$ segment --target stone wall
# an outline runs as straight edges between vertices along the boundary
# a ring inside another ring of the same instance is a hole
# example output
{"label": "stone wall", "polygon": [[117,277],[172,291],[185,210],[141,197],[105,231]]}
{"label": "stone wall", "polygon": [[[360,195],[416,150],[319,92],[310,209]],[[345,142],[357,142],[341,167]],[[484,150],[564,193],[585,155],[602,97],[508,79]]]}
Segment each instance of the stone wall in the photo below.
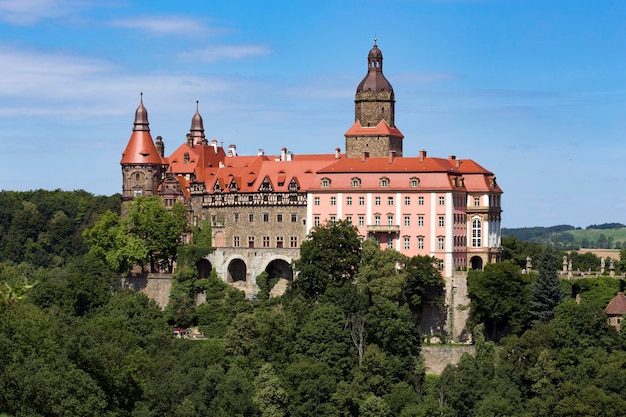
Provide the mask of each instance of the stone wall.
{"label": "stone wall", "polygon": [[435,303],[426,303],[423,308],[421,325],[423,340],[435,343],[446,342],[451,341],[463,343],[471,341],[471,337],[467,328],[467,322],[469,318],[469,308],[470,300],[467,291],[467,272],[454,272],[451,277],[444,277],[445,283],[445,291],[442,295],[445,309],[441,310]]}
{"label": "stone wall", "polygon": [[142,293],[156,302],[162,309],[166,307],[168,303],[172,284],[172,276],[168,274],[144,274],[146,275],[123,278],[120,278],[119,282],[120,288],[129,288]]}
{"label": "stone wall", "polygon": [[462,355],[466,353],[472,355],[475,353],[475,347],[467,345],[469,346],[422,346],[422,354],[425,361],[426,373],[429,374],[441,375],[447,365],[455,365],[459,363]]}

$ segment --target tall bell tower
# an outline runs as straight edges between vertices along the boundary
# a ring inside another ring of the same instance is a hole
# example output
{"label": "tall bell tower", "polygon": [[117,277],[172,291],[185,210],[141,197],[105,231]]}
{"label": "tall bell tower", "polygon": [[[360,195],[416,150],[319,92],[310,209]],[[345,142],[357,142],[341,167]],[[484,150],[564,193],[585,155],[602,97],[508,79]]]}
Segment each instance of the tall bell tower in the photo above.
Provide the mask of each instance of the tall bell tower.
{"label": "tall bell tower", "polygon": [[346,133],[346,155],[350,158],[360,157],[363,152],[367,152],[372,157],[387,157],[391,151],[397,156],[402,156],[402,144],[403,134],[395,127],[395,96],[392,86],[383,74],[383,55],[374,38],[374,44],[368,55],[367,73],[357,88],[355,96],[355,123]]}

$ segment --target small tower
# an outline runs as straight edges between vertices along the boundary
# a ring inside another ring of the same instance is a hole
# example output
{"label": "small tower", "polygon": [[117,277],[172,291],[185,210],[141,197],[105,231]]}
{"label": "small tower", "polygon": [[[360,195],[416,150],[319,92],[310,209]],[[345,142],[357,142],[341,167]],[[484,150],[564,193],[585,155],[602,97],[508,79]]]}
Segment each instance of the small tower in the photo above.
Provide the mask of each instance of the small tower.
{"label": "small tower", "polygon": [[196,112],[192,118],[190,133],[192,141],[192,146],[198,144],[207,145],[208,141],[207,141],[205,136],[203,124],[203,120],[199,112],[199,104],[196,100]]}
{"label": "small tower", "polygon": [[[141,93],[140,103],[136,111],[133,130],[124,153],[123,151],[121,162],[123,182],[122,197],[122,202],[129,201],[138,196],[149,196],[156,195],[162,178],[162,171],[163,163],[160,153],[154,143],[150,134],[148,115],[143,103]],[[160,146],[164,146],[160,140]]]}
{"label": "small tower", "polygon": [[357,87],[355,98],[355,122],[345,135],[346,139],[346,157],[351,158],[356,158],[361,156],[363,152],[367,152],[371,157],[388,157],[392,151],[397,156],[402,156],[402,143],[403,135],[395,126],[395,96],[392,86],[383,74],[383,56],[374,39],[374,44],[368,55],[368,67],[366,75]]}

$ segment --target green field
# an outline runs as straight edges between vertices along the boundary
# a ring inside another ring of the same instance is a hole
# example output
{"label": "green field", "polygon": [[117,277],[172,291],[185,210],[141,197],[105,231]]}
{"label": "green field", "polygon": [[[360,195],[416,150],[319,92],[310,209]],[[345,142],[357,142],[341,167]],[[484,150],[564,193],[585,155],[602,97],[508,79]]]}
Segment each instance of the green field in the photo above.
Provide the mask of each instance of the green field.
{"label": "green field", "polygon": [[597,229],[575,230],[571,230],[563,233],[569,233],[573,235],[576,242],[581,243],[585,239],[591,242],[597,242],[597,241],[602,233],[607,238],[612,237],[614,242],[626,242],[626,228],[621,228],[619,229]]}

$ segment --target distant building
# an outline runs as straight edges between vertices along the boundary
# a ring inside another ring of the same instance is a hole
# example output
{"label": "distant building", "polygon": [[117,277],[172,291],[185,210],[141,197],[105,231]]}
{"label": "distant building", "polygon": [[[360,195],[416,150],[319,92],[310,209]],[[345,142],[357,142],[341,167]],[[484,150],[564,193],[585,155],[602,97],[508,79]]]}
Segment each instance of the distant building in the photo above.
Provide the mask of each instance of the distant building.
{"label": "distant building", "polygon": [[213,245],[221,250],[208,260],[228,282],[245,281],[242,285],[249,293],[253,292],[255,275],[266,269],[288,275],[290,261],[298,256],[301,243],[316,225],[341,219],[352,221],[363,238],[373,238],[384,248],[393,248],[407,255],[426,255],[436,257],[443,274],[449,278],[454,270],[482,269],[483,264],[500,261],[501,191],[494,174],[470,159],[428,157],[424,149],[416,156],[405,156],[403,152],[404,136],[395,125],[395,96],[392,86],[383,74],[383,55],[375,43],[368,55],[367,74],[357,87],[355,98],[355,120],[345,134],[345,154],[338,148],[332,153],[294,155],[285,146],[278,154],[270,155],[260,149],[256,155],[239,155],[234,144],[225,149],[215,140],[206,140],[202,118],[196,109],[186,141],[166,157],[161,136],[154,143],[150,134],[147,112],[141,100],[135,116],[133,131],[121,161],[123,177],[123,200],[128,201],[139,195],[161,195],[167,207],[177,200],[189,205],[192,221],[207,219],[213,224]]}
{"label": "distant building", "polygon": [[605,309],[605,312],[608,318],[608,324],[614,327],[619,333],[621,330],[621,323],[626,312],[626,297],[623,292],[619,292],[609,303]]}

